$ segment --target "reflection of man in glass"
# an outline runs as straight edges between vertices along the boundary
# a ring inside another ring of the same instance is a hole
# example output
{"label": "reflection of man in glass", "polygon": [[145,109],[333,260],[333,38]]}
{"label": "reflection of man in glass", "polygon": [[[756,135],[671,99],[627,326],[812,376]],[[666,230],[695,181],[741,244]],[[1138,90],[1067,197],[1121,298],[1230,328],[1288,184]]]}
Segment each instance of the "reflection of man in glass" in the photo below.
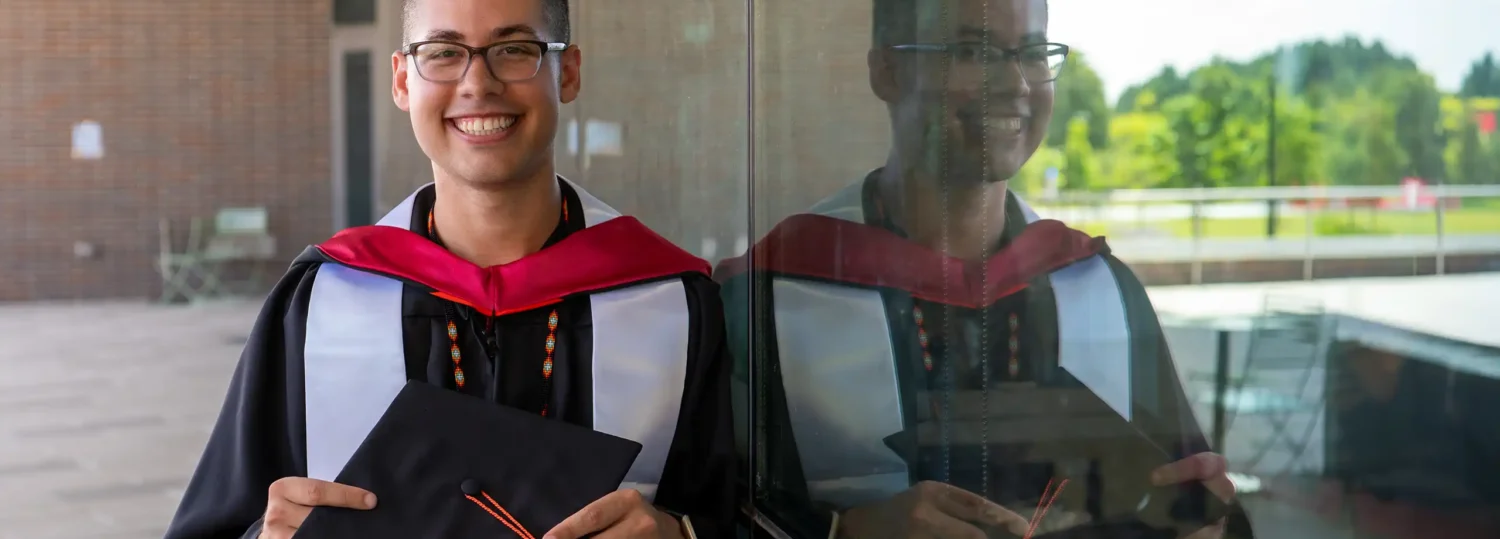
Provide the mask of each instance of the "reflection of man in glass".
{"label": "reflection of man in glass", "polygon": [[[870,87],[889,106],[893,142],[885,165],[801,215],[786,219],[756,245],[750,256],[728,261],[718,269],[732,306],[752,300],[753,310],[731,308],[732,335],[755,334],[755,377],[737,398],[754,404],[754,466],[760,508],[795,535],[811,537],[1019,537],[1073,528],[1076,537],[1156,537],[1141,530],[1171,526],[1166,537],[1220,537],[1225,523],[1201,510],[1197,522],[1171,519],[1206,498],[1233,499],[1223,459],[1211,453],[1188,406],[1144,287],[1101,241],[1038,216],[1007,189],[1007,182],[1041,145],[1052,113],[1054,80],[1061,74],[1068,48],[1048,41],[1046,0],[875,0],[875,42],[868,56]],[[1151,493],[1169,499],[1166,507],[1150,504]],[[1236,529],[1244,515],[1230,512]],[[734,319],[753,311],[755,320]]]}

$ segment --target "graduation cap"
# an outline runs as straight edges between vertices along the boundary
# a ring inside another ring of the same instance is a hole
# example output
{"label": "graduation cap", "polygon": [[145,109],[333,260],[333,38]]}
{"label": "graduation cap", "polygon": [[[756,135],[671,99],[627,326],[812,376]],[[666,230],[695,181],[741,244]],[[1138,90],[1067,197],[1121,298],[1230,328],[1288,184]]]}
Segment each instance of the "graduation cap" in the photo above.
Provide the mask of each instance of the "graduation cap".
{"label": "graduation cap", "polygon": [[590,503],[618,489],[642,447],[635,442],[417,382],[407,383],[334,481],[367,490],[379,496],[377,508],[367,511],[322,507],[314,509],[297,532],[301,536],[336,539],[379,537],[515,537],[535,539]]}
{"label": "graduation cap", "polygon": [[[1136,539],[1175,538],[1231,516],[1234,510],[1197,481],[1159,487],[1150,485],[1150,471],[1178,460],[1160,445],[1181,435],[1165,436],[1159,431],[1166,422],[1137,413],[1134,421],[1125,420],[1103,399],[1084,388],[1039,386],[1030,388],[1017,387],[983,397],[976,391],[959,391],[951,395],[952,418],[943,419],[932,409],[918,406],[914,425],[884,438],[885,445],[915,467],[922,449],[936,447],[945,439],[957,447],[975,447],[982,442],[998,447],[1025,447],[1020,458],[1031,463],[1060,462],[1110,455],[1112,465],[1099,480],[1099,521],[1078,528],[1036,535],[1036,539],[1082,539],[1091,538]],[[1073,477],[1074,488],[1088,488],[1087,476]],[[989,538],[1012,537],[998,529],[989,531]],[[916,401],[932,401],[932,393],[919,392]],[[939,437],[940,422],[947,424],[947,438]],[[1248,535],[1229,535],[1237,539]]]}

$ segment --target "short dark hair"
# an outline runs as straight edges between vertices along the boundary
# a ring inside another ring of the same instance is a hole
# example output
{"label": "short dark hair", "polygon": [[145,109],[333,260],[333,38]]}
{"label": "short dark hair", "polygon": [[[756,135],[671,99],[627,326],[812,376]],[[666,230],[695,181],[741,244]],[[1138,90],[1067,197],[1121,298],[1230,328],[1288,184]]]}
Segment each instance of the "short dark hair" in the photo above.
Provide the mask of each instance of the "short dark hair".
{"label": "short dark hair", "polygon": [[899,44],[913,39],[914,33],[915,2],[911,0],[873,0],[872,21],[872,41],[874,45],[883,46]]}
{"label": "short dark hair", "polygon": [[[568,0],[537,0],[543,3],[543,17],[545,26],[559,42],[570,43],[571,37],[570,9]],[[402,18],[403,42],[409,42],[411,29],[410,25],[416,8],[416,4],[423,0],[403,0]]]}
{"label": "short dark hair", "polygon": [[[872,41],[875,46],[887,46],[908,43],[915,39],[920,13],[917,5],[934,0],[873,0],[872,19]],[[953,1],[951,0],[936,0],[940,1]]]}

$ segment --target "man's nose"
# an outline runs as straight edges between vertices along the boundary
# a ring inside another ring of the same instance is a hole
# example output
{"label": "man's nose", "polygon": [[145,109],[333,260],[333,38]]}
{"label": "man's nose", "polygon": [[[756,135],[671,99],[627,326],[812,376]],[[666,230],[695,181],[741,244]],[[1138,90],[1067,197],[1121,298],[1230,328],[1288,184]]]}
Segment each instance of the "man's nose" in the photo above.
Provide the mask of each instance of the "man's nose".
{"label": "man's nose", "polygon": [[459,94],[467,97],[472,97],[503,93],[506,85],[494,76],[488,58],[483,55],[470,55],[469,64],[463,77],[459,82]]}
{"label": "man's nose", "polygon": [[1026,79],[1025,72],[1019,60],[1012,57],[1008,57],[994,61],[981,63],[981,72],[978,77],[982,84],[979,89],[981,98],[1001,97],[1008,98],[1028,98],[1031,91],[1030,83]]}

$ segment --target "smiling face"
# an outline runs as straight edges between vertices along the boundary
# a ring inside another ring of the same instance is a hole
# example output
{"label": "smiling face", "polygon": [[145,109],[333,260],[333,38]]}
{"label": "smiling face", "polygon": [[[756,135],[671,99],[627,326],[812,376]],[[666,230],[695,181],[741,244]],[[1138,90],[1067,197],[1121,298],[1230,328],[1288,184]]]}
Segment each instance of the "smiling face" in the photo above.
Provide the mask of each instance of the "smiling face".
{"label": "smiling face", "polygon": [[[901,162],[936,177],[944,170],[951,182],[964,183],[1004,181],[1014,176],[1043,142],[1053,109],[1054,83],[1029,81],[1016,59],[997,60],[997,50],[1012,50],[1046,42],[1047,0],[931,0],[916,2],[920,11],[948,10],[944,18],[918,24],[918,12],[903,13],[907,30],[871,52],[872,87],[891,109],[896,153]],[[899,47],[908,44],[945,46],[947,53]]]}
{"label": "smiling face", "polygon": [[[479,187],[493,187],[509,182],[543,179],[550,180],[553,173],[553,141],[557,131],[559,106],[574,100],[579,93],[581,56],[576,47],[542,53],[535,77],[501,82],[492,73],[502,72],[495,50],[486,58],[475,56],[460,80],[436,83],[418,72],[415,58],[407,48],[393,55],[393,97],[398,107],[409,113],[417,141],[433,163],[435,176],[452,178]],[[490,0],[418,0],[407,9],[406,42],[445,41],[480,48],[497,42],[517,40],[555,42],[563,38],[547,28],[543,0],[494,1]]]}

